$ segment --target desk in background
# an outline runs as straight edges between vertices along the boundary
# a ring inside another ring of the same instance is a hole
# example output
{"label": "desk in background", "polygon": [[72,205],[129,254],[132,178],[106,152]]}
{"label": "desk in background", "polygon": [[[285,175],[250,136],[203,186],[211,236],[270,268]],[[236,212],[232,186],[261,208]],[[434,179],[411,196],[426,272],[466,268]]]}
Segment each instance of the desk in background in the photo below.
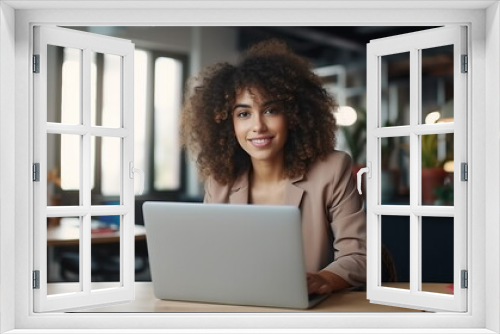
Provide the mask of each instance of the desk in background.
{"label": "desk in background", "polygon": [[[366,291],[343,291],[332,294],[329,298],[310,310],[303,310],[279,308],[229,305],[163,300],[156,299],[153,294],[153,287],[151,282],[135,282],[135,300],[126,304],[96,308],[78,312],[144,312],[203,313],[207,312],[214,313],[230,313],[253,312],[257,313],[262,312],[268,313],[273,312],[283,313],[284,312],[421,312],[423,311],[382,305],[371,303],[366,299]],[[75,291],[75,283],[54,283],[48,285],[49,293],[62,293],[71,291]],[[424,283],[426,291],[431,291],[441,293],[446,293],[447,284],[441,283]],[[91,287],[101,289],[111,286],[112,283],[93,283]],[[390,283],[394,287],[407,287],[409,283]]]}
{"label": "desk in background", "polygon": [[[75,218],[63,218],[58,225],[47,227],[47,242],[49,282],[73,281],[77,278],[79,270],[79,250],[80,236],[79,219]],[[91,225],[92,261],[92,271],[93,279],[100,281],[102,280],[119,279],[119,251],[120,233],[118,229],[112,229],[113,225],[105,224],[98,221],[92,221]],[[145,255],[145,244],[137,242],[146,240],[146,230],[144,226],[138,225],[134,225],[134,231],[136,246],[136,260],[135,267],[136,273],[142,273],[149,279],[147,255]]]}
{"label": "desk in background", "polygon": [[[75,245],[79,244],[80,232],[78,225],[72,221],[62,219],[60,224],[56,226],[47,227],[47,246],[54,246]],[[92,243],[114,243],[120,240],[120,232],[98,227],[92,231],[91,235]],[[135,225],[134,228],[135,240],[137,241],[146,239],[146,230],[144,226],[139,225]]]}

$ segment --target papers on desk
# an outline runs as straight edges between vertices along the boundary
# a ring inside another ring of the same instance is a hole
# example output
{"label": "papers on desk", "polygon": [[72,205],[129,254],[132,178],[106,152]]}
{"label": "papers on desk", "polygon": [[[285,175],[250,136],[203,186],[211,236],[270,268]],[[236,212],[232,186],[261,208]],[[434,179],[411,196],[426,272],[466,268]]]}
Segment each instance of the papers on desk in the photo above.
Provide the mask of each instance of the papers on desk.
{"label": "papers on desk", "polygon": [[[91,222],[91,234],[95,234],[114,233],[119,231],[119,225],[111,224],[107,222],[103,222],[99,220],[94,220],[94,218]],[[61,219],[61,226],[67,226],[79,228],[80,226],[80,218],[75,218],[66,217]]]}

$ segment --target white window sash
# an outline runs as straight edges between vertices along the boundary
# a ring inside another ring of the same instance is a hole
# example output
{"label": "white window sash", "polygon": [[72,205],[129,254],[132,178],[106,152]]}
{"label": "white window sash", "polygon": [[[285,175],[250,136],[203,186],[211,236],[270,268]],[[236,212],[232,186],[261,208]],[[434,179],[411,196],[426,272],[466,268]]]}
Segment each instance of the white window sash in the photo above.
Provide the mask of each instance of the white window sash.
{"label": "white window sash", "polygon": [[[133,180],[130,176],[129,163],[133,161],[133,59],[134,45],[129,41],[61,28],[45,26],[36,26],[34,38],[34,53],[40,55],[40,73],[33,73],[34,87],[34,161],[40,164],[40,181],[34,183],[34,261],[33,270],[39,270],[39,289],[33,289],[35,312],[62,311],[85,308],[98,305],[119,303],[132,300],[134,295],[134,207]],[[54,45],[82,50],[81,55],[80,110],[81,124],[71,125],[47,122],[47,45]],[[80,217],[80,241],[79,245],[80,273],[80,292],[66,294],[48,295],[47,286],[47,217]],[[48,207],[47,198],[47,133],[79,135],[80,141],[80,187],[80,206]],[[107,54],[115,54],[122,57],[121,81],[121,128],[91,127],[90,68],[91,51]],[[104,290],[92,290],[91,281],[91,217],[95,215],[120,215],[120,282],[118,287]],[[91,206],[91,136],[116,137],[121,138],[120,166],[121,174],[121,203],[117,206]]]}
{"label": "white window sash", "polygon": [[[465,312],[467,308],[467,289],[461,289],[461,270],[467,270],[467,183],[460,180],[460,163],[467,163],[467,137],[466,116],[467,96],[466,75],[461,72],[461,55],[466,53],[466,27],[452,26],[374,40],[367,45],[367,160],[372,166],[372,176],[367,183],[367,233],[368,237],[367,296],[370,301],[376,303],[428,310],[455,311]],[[420,67],[419,50],[435,47],[454,44],[454,124],[420,125]],[[454,217],[454,293],[449,295],[432,293],[421,291],[421,233],[419,220],[421,216]],[[420,162],[421,146],[418,136],[432,133],[454,133],[454,207],[426,206],[419,204],[419,189],[421,189],[421,171]],[[380,60],[382,56],[403,52],[410,52],[410,124],[406,126],[386,127],[380,128],[381,107],[380,94]],[[381,285],[381,215],[408,215],[410,219],[410,290],[385,287]],[[394,206],[381,204],[380,163],[379,140],[386,136],[410,136],[410,205]]]}

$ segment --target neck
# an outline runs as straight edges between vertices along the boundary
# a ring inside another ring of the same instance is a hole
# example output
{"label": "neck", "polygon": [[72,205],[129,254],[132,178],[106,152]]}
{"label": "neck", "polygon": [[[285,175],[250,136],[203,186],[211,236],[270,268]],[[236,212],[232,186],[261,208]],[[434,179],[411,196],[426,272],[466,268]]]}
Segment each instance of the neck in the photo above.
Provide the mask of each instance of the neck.
{"label": "neck", "polygon": [[278,183],[284,180],[284,162],[282,161],[278,162],[271,163],[266,161],[252,161],[252,176],[251,176],[253,184],[260,183],[269,184],[267,185]]}

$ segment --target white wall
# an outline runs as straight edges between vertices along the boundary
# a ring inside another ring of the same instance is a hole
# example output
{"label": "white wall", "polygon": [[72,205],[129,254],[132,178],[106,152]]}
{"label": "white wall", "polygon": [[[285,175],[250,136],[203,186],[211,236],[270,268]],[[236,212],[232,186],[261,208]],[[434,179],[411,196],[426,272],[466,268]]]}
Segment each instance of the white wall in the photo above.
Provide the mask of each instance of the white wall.
{"label": "white wall", "polygon": [[[15,151],[13,143],[15,123],[14,110],[15,110],[14,101],[11,97],[15,95],[15,87],[12,81],[15,77],[14,73],[15,65],[15,42],[14,38],[15,24],[15,18],[14,9],[0,1],[0,186],[0,254],[8,254],[13,247],[15,220],[15,204],[14,200],[15,186]],[[2,257],[4,261],[0,263],[0,271],[9,275],[2,275],[3,279],[0,285],[0,293],[1,297],[0,308],[2,312],[0,318],[0,332],[14,328],[14,305],[8,305],[5,301],[14,300],[14,271],[9,269],[14,267],[14,257]]]}
{"label": "white wall", "polygon": [[[489,89],[485,91],[487,104],[486,113],[487,122],[485,123],[486,135],[485,152],[488,152],[485,157],[485,174],[488,180],[486,190],[487,194],[485,203],[486,219],[490,220],[497,223],[487,225],[486,236],[486,242],[494,254],[500,254],[500,246],[497,241],[500,234],[500,227],[498,223],[500,220],[500,211],[499,207],[500,199],[498,189],[500,189],[500,176],[499,172],[500,160],[500,153],[498,149],[498,143],[500,139],[500,97],[497,90],[498,80],[500,72],[500,65],[498,61],[500,54],[500,5],[497,3],[488,8],[487,12],[486,21],[487,40],[486,43],[486,60],[489,65],[487,71],[493,74],[486,76],[486,85]],[[500,332],[500,310],[496,301],[500,300],[500,287],[498,284],[500,277],[500,267],[497,261],[496,265],[487,265],[485,278],[489,285],[494,288],[488,290],[486,294],[487,304],[495,306],[486,308],[486,327],[496,332]]]}

